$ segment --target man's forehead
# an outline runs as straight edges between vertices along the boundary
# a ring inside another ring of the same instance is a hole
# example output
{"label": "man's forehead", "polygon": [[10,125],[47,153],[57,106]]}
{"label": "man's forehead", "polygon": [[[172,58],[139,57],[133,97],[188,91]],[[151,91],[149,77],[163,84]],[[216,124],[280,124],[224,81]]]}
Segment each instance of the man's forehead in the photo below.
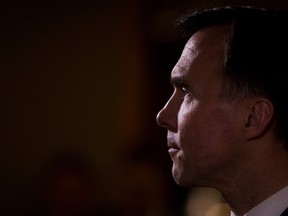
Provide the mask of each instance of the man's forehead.
{"label": "man's forehead", "polygon": [[196,44],[192,37],[186,44],[179,59],[174,68],[171,74],[171,77],[177,76],[181,76],[182,75],[189,70],[190,65],[199,52],[200,51],[196,49]]}
{"label": "man's forehead", "polygon": [[197,45],[197,40],[192,36],[187,42],[185,45],[181,55],[181,57],[184,56],[187,58],[187,57],[196,55],[198,53],[199,49],[199,47]]}
{"label": "man's forehead", "polygon": [[171,78],[176,77],[180,77],[184,75],[189,69],[188,63],[189,65],[189,60],[181,56],[181,57],[174,67],[171,74]]}
{"label": "man's forehead", "polygon": [[193,34],[187,42],[184,47],[181,55],[172,72],[171,76],[181,76],[191,68],[191,64],[196,61],[199,56],[204,54],[208,58],[207,61],[218,59],[220,60],[221,57],[223,57],[224,43],[226,37],[229,30],[229,25],[225,24],[225,25],[214,26],[203,29]]}

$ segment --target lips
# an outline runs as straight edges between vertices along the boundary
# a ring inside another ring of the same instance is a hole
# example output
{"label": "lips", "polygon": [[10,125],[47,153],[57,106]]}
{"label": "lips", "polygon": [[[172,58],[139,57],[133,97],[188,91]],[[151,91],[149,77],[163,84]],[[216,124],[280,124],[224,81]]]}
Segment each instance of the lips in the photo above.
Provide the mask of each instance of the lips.
{"label": "lips", "polygon": [[179,148],[169,147],[168,148],[168,152],[172,160],[174,161],[174,159],[180,150]]}
{"label": "lips", "polygon": [[178,149],[179,150],[180,149],[177,145],[173,144],[168,144],[168,149]]}
{"label": "lips", "polygon": [[173,134],[172,134],[168,132],[167,136],[167,140],[168,152],[169,153],[171,157],[175,156],[177,152],[179,152],[180,149],[176,143],[174,138]]}
{"label": "lips", "polygon": [[181,149],[177,148],[168,148],[168,152],[170,153],[177,152]]}
{"label": "lips", "polygon": [[172,157],[177,154],[177,153],[180,149],[175,143],[169,142],[168,143],[168,152],[170,155]]}

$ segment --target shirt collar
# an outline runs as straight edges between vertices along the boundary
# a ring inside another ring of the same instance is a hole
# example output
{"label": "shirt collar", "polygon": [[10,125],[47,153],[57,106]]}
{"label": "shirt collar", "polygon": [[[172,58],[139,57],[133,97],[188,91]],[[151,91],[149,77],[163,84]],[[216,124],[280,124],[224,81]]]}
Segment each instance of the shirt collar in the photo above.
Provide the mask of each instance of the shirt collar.
{"label": "shirt collar", "polygon": [[[284,212],[288,205],[288,186],[285,187],[268,198],[253,208],[244,215],[245,216],[260,216],[258,215],[265,216],[279,216]],[[231,216],[237,216],[232,212],[231,212]]]}

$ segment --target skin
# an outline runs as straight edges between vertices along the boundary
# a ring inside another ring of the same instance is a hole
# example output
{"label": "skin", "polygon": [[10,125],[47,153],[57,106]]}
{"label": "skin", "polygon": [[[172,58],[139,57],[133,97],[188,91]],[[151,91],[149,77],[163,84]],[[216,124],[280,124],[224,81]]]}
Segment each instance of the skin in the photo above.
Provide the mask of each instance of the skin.
{"label": "skin", "polygon": [[[217,188],[221,191],[228,204],[237,215],[242,215],[269,196],[288,184],[288,174],[286,170],[288,163],[288,155],[283,142],[275,138],[271,125],[274,111],[271,102],[265,98],[259,97],[242,98],[234,101],[228,101],[223,98],[223,79],[221,75],[224,53],[224,42],[230,25],[219,25],[196,32],[187,42],[180,58],[171,73],[171,82],[174,88],[174,92],[167,103],[157,115],[157,121],[159,125],[167,130],[168,151],[173,162],[172,173],[175,180],[181,186],[205,186]],[[271,179],[271,170],[273,170],[273,179]]]}

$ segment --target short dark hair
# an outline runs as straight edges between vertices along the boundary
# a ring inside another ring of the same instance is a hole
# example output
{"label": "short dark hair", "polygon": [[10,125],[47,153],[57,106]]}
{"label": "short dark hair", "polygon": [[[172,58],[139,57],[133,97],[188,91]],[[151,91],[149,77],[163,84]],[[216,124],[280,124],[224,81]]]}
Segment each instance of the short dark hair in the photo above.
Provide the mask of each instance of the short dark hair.
{"label": "short dark hair", "polygon": [[249,6],[225,6],[227,7],[210,8],[194,10],[189,11],[182,15],[178,21],[178,25],[183,30],[186,37],[190,37],[196,32],[201,29],[217,25],[230,24],[231,28],[226,43],[225,62],[223,62],[223,75],[224,79],[223,94],[230,100],[240,99],[240,97],[259,96],[263,96],[270,100],[274,107],[274,116],[277,134],[286,141],[288,141],[288,101],[288,81],[287,77],[288,71],[288,13],[286,10],[262,8],[258,8]]}

